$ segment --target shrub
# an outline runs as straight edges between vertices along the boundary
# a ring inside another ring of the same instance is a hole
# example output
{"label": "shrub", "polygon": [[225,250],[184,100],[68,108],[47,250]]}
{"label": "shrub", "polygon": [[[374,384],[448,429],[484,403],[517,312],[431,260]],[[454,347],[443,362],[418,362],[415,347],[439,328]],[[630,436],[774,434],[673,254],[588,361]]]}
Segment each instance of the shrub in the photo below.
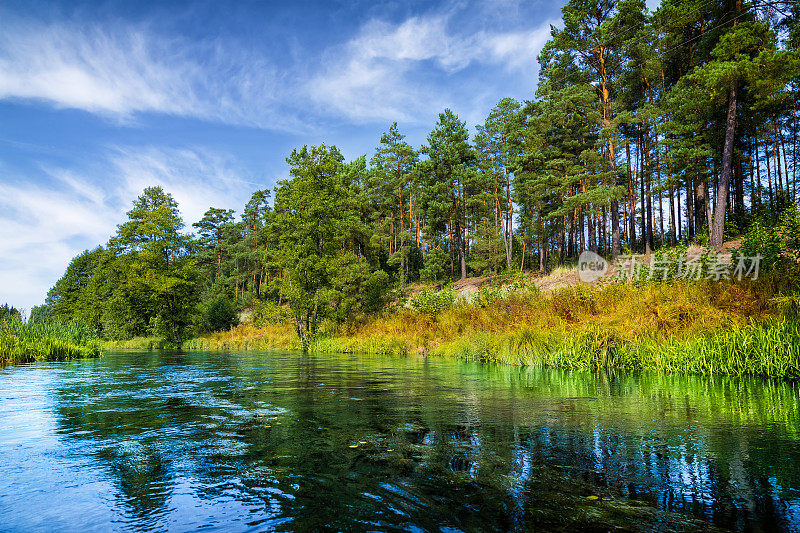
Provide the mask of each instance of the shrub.
{"label": "shrub", "polygon": [[204,319],[204,329],[207,331],[217,331],[230,329],[232,327],[238,325],[238,317],[235,304],[223,295],[219,295],[205,303],[203,311]]}
{"label": "shrub", "polygon": [[772,273],[784,282],[796,287],[797,281],[800,276],[800,212],[795,206],[783,211],[776,224],[769,224],[760,219],[755,219],[744,236],[741,246],[734,253],[734,262],[741,256],[748,257],[761,256],[761,272]]}
{"label": "shrub", "polygon": [[456,293],[452,290],[446,290],[438,291],[429,289],[422,292],[411,300],[411,305],[415,310],[432,318],[435,318],[445,310],[452,306],[456,299]]}
{"label": "shrub", "polygon": [[471,301],[473,305],[483,308],[493,304],[504,297],[504,293],[499,288],[485,287],[481,287],[474,294]]}
{"label": "shrub", "polygon": [[254,307],[251,317],[252,324],[258,327],[262,327],[268,324],[276,324],[285,322],[289,319],[289,315],[286,309],[280,306],[276,303],[270,300],[257,301]]}

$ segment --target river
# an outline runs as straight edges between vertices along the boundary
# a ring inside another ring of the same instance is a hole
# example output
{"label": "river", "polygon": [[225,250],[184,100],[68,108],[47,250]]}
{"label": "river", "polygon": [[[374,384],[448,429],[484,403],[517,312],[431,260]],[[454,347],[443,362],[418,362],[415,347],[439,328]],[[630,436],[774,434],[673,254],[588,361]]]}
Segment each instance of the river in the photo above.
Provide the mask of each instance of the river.
{"label": "river", "polygon": [[0,531],[180,531],[347,530],[446,531],[539,530],[588,531],[631,530],[688,531],[703,530],[800,531],[800,387],[794,382],[708,377],[587,373],[507,367],[434,358],[338,355],[125,352],[105,354],[100,359],[21,365],[0,370]]}

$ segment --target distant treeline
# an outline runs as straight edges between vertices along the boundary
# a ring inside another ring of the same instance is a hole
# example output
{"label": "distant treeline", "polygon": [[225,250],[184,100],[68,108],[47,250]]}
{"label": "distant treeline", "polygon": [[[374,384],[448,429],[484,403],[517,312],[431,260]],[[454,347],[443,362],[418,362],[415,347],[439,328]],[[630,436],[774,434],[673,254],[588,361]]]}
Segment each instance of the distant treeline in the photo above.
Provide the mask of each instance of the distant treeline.
{"label": "distant treeline", "polygon": [[304,147],[289,154],[290,179],[279,182],[274,191],[257,190],[237,220],[232,210],[212,208],[194,225],[197,237],[186,235],[173,197],[157,187],[146,189],[107,246],[78,255],[49,294],[44,312],[62,318],[81,318],[110,339],[157,333],[179,343],[187,333],[225,328],[235,322],[236,309],[258,300],[290,311],[300,338],[307,342],[322,319],[340,322],[381,309],[397,284],[418,280],[439,282],[469,275],[548,268],[566,262],[585,248],[612,256],[693,240],[719,246],[724,236],[742,233],[754,220],[774,221],[797,200],[795,156],[798,147],[800,79],[798,4],[789,2],[666,1],[652,14],[637,0],[570,1],[563,9],[563,29],[554,29],[541,54],[539,87],[530,101],[500,100],[472,139],[465,124],[449,109],[441,113],[424,146],[417,149],[406,143],[396,122],[382,136],[376,153],[347,162],[335,146]]}

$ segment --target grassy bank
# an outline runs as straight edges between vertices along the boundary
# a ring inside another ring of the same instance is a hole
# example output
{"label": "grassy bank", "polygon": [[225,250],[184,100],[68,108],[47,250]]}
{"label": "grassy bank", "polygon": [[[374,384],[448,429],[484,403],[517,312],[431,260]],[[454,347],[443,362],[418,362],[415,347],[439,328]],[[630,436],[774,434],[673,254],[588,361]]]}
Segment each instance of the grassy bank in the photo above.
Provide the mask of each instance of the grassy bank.
{"label": "grassy bank", "polygon": [[[630,284],[613,284],[600,288],[582,285],[565,288],[544,295],[531,286],[502,289],[482,289],[467,298],[445,292],[419,296],[410,307],[398,308],[379,316],[320,332],[310,349],[316,353],[356,352],[446,356],[503,363],[581,369],[613,368],[711,374],[759,375],[800,377],[800,323],[795,312],[787,312],[768,279],[760,282],[682,282]],[[299,349],[293,328],[287,324],[257,328],[249,324],[196,339],[186,345],[190,349],[258,350],[278,348]]]}
{"label": "grassy bank", "polygon": [[257,327],[250,324],[243,324],[228,331],[216,332],[184,342],[183,348],[190,350],[221,350],[244,351],[263,351],[276,349],[299,350],[300,346],[294,327],[290,324],[271,324],[261,327]]}
{"label": "grassy bank", "polygon": [[148,337],[135,337],[131,339],[123,340],[106,340],[102,341],[102,346],[104,350],[130,350],[145,351],[165,349],[170,347],[164,338],[155,336]]}
{"label": "grassy bank", "polygon": [[0,322],[0,364],[12,364],[36,361],[67,360],[67,359],[98,356],[100,352],[100,344],[94,332],[86,326],[77,322],[63,323],[54,322],[41,324],[37,323],[24,323],[12,320]]}

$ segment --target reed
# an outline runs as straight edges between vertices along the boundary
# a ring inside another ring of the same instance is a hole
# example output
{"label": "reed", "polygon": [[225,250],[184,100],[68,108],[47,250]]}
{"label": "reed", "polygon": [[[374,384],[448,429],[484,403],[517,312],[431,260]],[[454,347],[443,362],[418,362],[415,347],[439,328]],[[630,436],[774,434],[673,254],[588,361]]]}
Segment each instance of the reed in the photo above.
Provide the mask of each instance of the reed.
{"label": "reed", "polygon": [[65,360],[75,358],[99,356],[100,350],[100,343],[95,332],[84,324],[76,321],[64,323],[58,322],[34,323],[25,323],[15,320],[0,322],[0,364],[12,364],[37,361]]}

